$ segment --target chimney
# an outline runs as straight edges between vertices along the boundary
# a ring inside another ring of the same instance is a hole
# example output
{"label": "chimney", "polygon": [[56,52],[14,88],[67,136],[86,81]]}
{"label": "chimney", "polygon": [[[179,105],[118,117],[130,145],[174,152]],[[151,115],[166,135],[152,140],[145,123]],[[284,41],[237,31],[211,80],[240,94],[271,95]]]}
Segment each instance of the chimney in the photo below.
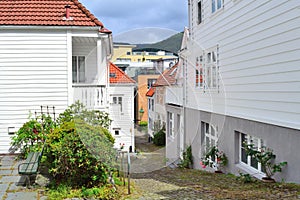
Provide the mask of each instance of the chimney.
{"label": "chimney", "polygon": [[66,10],[66,15],[65,16],[67,20],[70,19],[70,10],[71,6],[69,5],[67,5],[65,6]]}
{"label": "chimney", "polygon": [[65,7],[66,11],[65,12],[65,16],[63,18],[64,21],[70,21],[74,19],[71,17],[70,16],[70,10],[71,6],[70,5],[66,5]]}

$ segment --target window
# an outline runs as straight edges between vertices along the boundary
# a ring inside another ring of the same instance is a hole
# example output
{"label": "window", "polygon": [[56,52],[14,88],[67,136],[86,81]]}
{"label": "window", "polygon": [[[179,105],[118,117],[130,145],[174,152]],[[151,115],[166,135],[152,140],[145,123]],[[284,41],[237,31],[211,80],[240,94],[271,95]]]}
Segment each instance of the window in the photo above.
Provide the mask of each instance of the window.
{"label": "window", "polygon": [[218,47],[216,47],[207,52],[206,56],[205,69],[205,82],[207,87],[211,89],[214,88],[218,88],[218,51]]}
{"label": "window", "polygon": [[150,99],[149,97],[148,102],[148,109],[152,111],[154,111],[154,99],[152,98]]}
{"label": "window", "polygon": [[198,23],[199,25],[202,21],[202,1],[199,1],[198,4]]}
{"label": "window", "polygon": [[204,148],[205,146],[204,152],[206,152],[212,147],[217,145],[218,136],[217,133],[216,128],[215,128],[211,125],[210,124],[205,122],[201,122],[201,130],[202,138],[204,139],[203,144],[204,142]]}
{"label": "window", "polygon": [[156,81],[158,79],[148,79],[147,82],[147,88],[150,89]]}
{"label": "window", "polygon": [[170,112],[168,112],[167,114],[168,120],[167,118],[168,126],[168,130],[167,128],[168,132],[168,136],[174,137],[174,114]]}
{"label": "window", "polygon": [[203,72],[204,74],[203,63],[203,57],[202,55],[198,57],[196,57],[196,78],[195,76],[196,82],[196,87],[198,87],[203,88],[204,86],[204,76]]}
{"label": "window", "polygon": [[247,134],[241,133],[236,131],[236,133],[238,133],[240,139],[239,143],[239,147],[240,151],[239,158],[240,162],[254,168],[259,171],[262,171],[261,164],[256,161],[255,159],[248,155],[246,153],[245,149],[243,145],[244,143],[249,144],[254,144],[254,148],[257,150],[259,150],[263,145],[263,140]]}
{"label": "window", "polygon": [[85,57],[83,56],[72,56],[72,82],[75,83],[81,83],[85,82]]}
{"label": "window", "polygon": [[151,106],[153,112],[154,110],[154,99],[151,99]]}
{"label": "window", "polygon": [[120,135],[120,130],[122,129],[118,128],[113,128],[114,134],[115,135],[117,136]]}
{"label": "window", "polygon": [[123,112],[122,107],[122,97],[115,97],[117,96],[113,97],[113,103],[111,104],[115,105],[119,105],[120,107],[120,112]]}
{"label": "window", "polygon": [[215,12],[223,7],[223,0],[212,0],[212,13],[216,13]]}
{"label": "window", "polygon": [[126,55],[131,55],[131,52],[127,52]]}

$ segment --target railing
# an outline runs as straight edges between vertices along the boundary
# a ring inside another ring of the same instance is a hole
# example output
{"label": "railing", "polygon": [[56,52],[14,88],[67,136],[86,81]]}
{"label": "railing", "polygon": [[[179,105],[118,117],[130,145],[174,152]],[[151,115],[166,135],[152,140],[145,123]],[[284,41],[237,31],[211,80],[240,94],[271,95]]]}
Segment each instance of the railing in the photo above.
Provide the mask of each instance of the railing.
{"label": "railing", "polygon": [[73,85],[73,101],[75,102],[79,100],[82,103],[89,109],[99,109],[104,108],[107,104],[107,100],[106,87],[102,85],[98,85],[80,84],[75,84],[77,85]]}

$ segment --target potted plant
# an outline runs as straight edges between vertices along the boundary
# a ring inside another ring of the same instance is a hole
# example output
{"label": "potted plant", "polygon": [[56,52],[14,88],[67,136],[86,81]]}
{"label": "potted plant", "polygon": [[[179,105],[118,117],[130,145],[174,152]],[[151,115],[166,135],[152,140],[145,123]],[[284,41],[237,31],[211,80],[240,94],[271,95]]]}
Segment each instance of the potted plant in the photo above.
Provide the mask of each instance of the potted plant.
{"label": "potted plant", "polygon": [[217,147],[218,146],[212,146],[207,152],[201,160],[200,165],[203,167],[201,168],[205,168],[208,166],[214,169],[216,173],[222,173],[222,168],[227,165],[228,161],[228,159],[224,152],[219,150]]}
{"label": "potted plant", "polygon": [[258,162],[261,164],[262,170],[266,175],[266,177],[263,177],[262,180],[266,182],[275,182],[275,180],[271,177],[277,172],[281,172],[283,167],[288,164],[285,162],[275,163],[275,160],[276,156],[273,152],[273,150],[264,146],[259,149],[254,146],[254,144],[247,144],[245,143],[243,144],[247,155],[251,156],[253,158]]}

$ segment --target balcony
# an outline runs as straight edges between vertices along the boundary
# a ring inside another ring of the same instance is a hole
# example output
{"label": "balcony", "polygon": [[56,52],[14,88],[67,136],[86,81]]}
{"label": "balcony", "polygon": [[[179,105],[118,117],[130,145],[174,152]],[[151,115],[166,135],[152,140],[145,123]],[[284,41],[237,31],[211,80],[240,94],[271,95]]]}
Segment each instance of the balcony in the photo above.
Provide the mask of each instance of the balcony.
{"label": "balcony", "polygon": [[78,84],[76,84],[72,86],[73,90],[73,102],[75,102],[79,100],[88,109],[100,110],[104,110],[107,109],[108,104],[107,103],[107,94],[106,87],[102,85],[79,84]]}
{"label": "balcony", "polygon": [[183,105],[183,91],[182,87],[167,87],[166,92],[166,96],[165,103],[169,104],[173,104],[181,106]]}

